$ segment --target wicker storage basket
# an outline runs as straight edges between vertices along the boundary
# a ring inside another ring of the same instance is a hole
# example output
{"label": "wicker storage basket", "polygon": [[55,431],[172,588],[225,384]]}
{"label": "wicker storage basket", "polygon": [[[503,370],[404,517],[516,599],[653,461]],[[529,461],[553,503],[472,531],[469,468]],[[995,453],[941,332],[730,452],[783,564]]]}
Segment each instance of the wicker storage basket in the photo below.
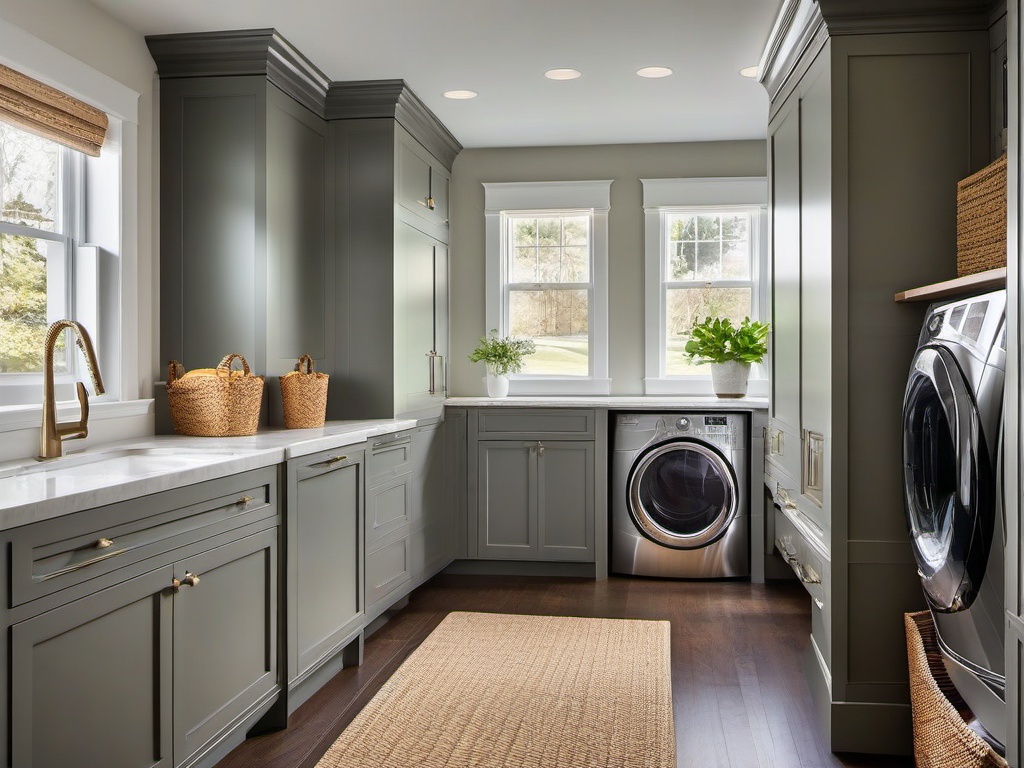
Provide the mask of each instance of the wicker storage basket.
{"label": "wicker storage basket", "polygon": [[[183,435],[213,437],[254,435],[258,428],[264,381],[263,377],[251,374],[248,363],[242,355],[233,353],[225,356],[216,369],[196,369],[184,374],[182,365],[178,361],[170,360],[166,390],[169,409],[175,432]],[[242,363],[242,371],[231,370],[231,365],[236,358]]]}
{"label": "wicker storage basket", "polygon": [[919,768],[1007,768],[1008,764],[994,749],[966,724],[974,715],[955,689],[947,674],[938,649],[933,621],[928,611],[904,614],[907,641],[912,712],[915,765]]}
{"label": "wicker storage basket", "polygon": [[957,183],[957,274],[962,276],[1007,265],[1007,159],[1005,153],[996,161]]}
{"label": "wicker storage basket", "polygon": [[324,426],[327,400],[329,374],[314,372],[314,362],[310,356],[304,354],[298,360],[296,370],[280,377],[280,381],[285,427],[290,429],[317,428]]}

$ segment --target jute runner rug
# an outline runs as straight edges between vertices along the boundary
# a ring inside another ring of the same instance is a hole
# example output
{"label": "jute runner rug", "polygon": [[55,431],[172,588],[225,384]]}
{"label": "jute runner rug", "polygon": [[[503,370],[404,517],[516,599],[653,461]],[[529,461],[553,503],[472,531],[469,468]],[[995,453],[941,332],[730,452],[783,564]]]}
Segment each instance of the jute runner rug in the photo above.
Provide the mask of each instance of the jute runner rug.
{"label": "jute runner rug", "polygon": [[675,768],[668,622],[454,612],[448,615],[376,694],[316,765],[320,768]]}

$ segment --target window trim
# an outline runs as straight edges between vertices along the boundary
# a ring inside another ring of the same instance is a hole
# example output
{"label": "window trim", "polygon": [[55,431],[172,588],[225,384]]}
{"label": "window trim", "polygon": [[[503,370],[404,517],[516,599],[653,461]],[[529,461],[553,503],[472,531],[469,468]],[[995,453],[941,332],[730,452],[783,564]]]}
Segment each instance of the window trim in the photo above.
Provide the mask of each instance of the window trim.
{"label": "window trim", "polygon": [[[666,214],[703,209],[712,212],[742,209],[760,211],[754,222],[757,235],[756,252],[752,254],[753,303],[759,320],[767,318],[767,261],[769,236],[768,201],[768,183],[766,177],[710,177],[706,178],[641,179],[643,190],[645,271],[645,366],[644,395],[713,395],[711,376],[668,376],[664,375],[665,315],[663,264],[667,235]],[[747,395],[754,397],[768,397],[767,366],[763,365],[752,366]]]}
{"label": "window trim", "polygon": [[486,329],[497,328],[502,335],[507,335],[507,317],[505,276],[508,255],[506,251],[506,213],[541,215],[545,213],[587,212],[591,217],[591,302],[588,308],[590,327],[590,376],[562,376],[517,374],[510,376],[510,395],[606,395],[610,393],[608,346],[608,220],[611,180],[596,181],[483,183],[485,194],[486,289],[485,308]]}
{"label": "window trim", "polygon": [[[77,252],[67,254],[81,269],[80,257],[94,265],[92,277],[73,286],[74,302],[81,308],[91,300],[93,317],[79,316],[98,341],[97,349],[107,394],[90,398],[90,404],[111,417],[130,416],[150,407],[151,400],[140,400],[138,254],[139,93],[116,80],[16,26],[0,19],[0,62],[100,109],[108,115],[109,125],[101,157],[84,159],[84,183],[89,193],[99,188],[108,190],[118,207],[84,205],[86,215],[80,223],[90,240],[78,240]],[[25,428],[29,419],[38,427],[42,406],[38,405],[0,405],[0,433]],[[101,243],[90,233],[102,233]]]}

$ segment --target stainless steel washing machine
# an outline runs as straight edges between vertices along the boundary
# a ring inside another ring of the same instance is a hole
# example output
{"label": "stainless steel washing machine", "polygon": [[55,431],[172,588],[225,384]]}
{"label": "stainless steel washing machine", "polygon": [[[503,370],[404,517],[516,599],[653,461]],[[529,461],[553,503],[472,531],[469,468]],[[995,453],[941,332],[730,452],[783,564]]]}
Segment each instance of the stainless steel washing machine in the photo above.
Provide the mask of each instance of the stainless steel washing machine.
{"label": "stainless steel washing machine", "polygon": [[1000,448],[1005,359],[1005,290],[930,306],[911,368],[903,407],[905,500],[910,536],[924,592],[935,623],[938,646],[951,679],[996,747],[1005,743],[1006,725],[1004,654],[1004,574],[1005,521],[1001,495]]}
{"label": "stainless steel washing machine", "polygon": [[720,578],[749,576],[750,570],[749,547],[749,468],[748,459],[749,415],[740,413],[683,412],[679,413],[626,413],[617,415],[613,426],[611,480],[611,571],[621,574],[676,578]]}

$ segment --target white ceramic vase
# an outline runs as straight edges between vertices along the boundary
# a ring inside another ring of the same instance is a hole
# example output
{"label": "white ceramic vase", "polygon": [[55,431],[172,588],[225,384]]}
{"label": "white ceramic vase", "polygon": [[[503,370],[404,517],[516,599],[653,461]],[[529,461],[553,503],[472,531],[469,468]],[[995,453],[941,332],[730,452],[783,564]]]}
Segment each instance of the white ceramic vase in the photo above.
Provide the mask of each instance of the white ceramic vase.
{"label": "white ceramic vase", "polygon": [[749,363],[738,361],[727,361],[725,362],[711,364],[713,390],[719,398],[740,398],[746,396],[750,367]]}
{"label": "white ceramic vase", "polygon": [[509,390],[509,380],[507,376],[489,372],[484,378],[486,383],[488,396],[494,398],[504,398],[508,396]]}

